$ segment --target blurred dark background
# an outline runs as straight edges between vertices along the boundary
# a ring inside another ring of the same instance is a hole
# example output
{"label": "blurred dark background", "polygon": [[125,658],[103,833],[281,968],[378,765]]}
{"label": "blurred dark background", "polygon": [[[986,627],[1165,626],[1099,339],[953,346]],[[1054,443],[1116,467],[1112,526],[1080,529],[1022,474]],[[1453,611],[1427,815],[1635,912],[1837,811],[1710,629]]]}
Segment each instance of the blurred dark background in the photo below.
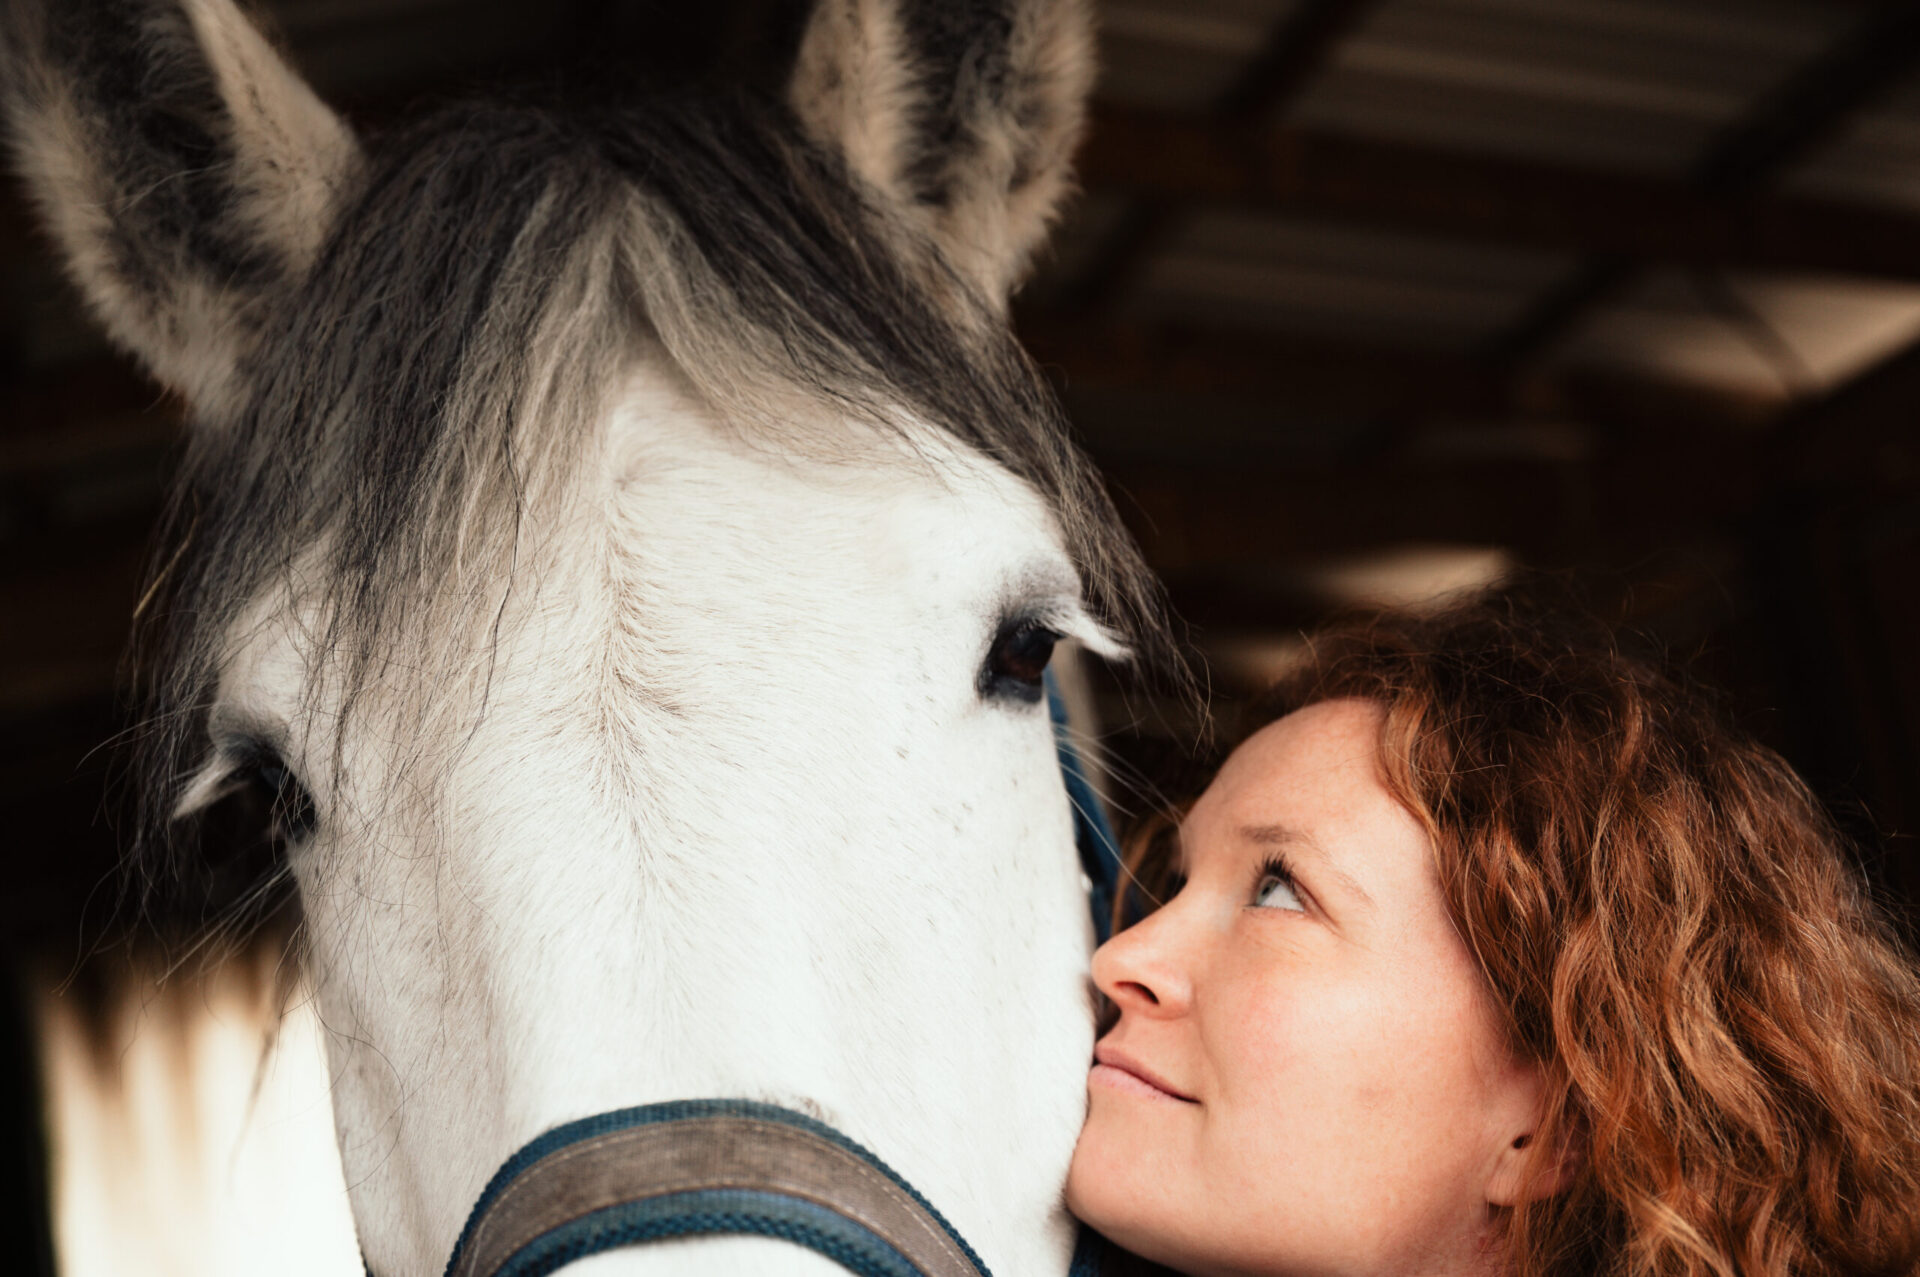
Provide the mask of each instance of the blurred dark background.
{"label": "blurred dark background", "polygon": [[[1056,382],[1230,706],[1286,659],[1301,630],[1346,605],[1413,600],[1521,568],[1570,573],[1597,610],[1648,631],[1730,695],[1748,724],[1798,765],[1852,830],[1892,899],[1920,897],[1920,8],[1917,4],[1803,0],[1099,0],[1103,68],[1078,200],[1016,308],[1016,325]],[[8,863],[0,942],[11,971],[70,967],[110,899],[116,836],[102,817],[120,711],[118,661],[178,426],[175,404],[100,340],[13,185],[0,186],[0,826]],[[762,70],[791,5],[560,0],[274,0],[263,7],[303,72],[361,127],[377,129],[417,103],[507,80],[697,74],[737,53]],[[1122,699],[1096,674],[1114,751],[1128,765],[1159,772],[1179,750],[1181,710]],[[33,1063],[17,1006],[0,1015],[17,1067]]]}

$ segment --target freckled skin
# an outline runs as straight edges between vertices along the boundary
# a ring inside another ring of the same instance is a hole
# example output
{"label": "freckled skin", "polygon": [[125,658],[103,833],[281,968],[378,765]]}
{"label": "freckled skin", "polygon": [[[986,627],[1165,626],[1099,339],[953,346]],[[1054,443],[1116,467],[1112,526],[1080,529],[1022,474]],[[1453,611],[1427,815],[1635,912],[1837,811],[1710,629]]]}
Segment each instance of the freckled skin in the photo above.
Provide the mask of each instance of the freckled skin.
{"label": "freckled skin", "polygon": [[[1093,978],[1122,1014],[1104,1041],[1188,1100],[1153,1093],[1101,1068],[1089,1080],[1090,1113],[1072,1164],[1067,1197],[1074,1212],[1120,1243],[1185,1272],[1390,1277],[1487,1271],[1498,1206],[1511,1203],[1540,1090],[1536,1071],[1507,1052],[1480,975],[1446,914],[1426,833],[1384,786],[1377,759],[1379,707],[1351,700],[1317,703],[1265,728],[1234,753],[1181,828],[1189,879],[1170,903],[1096,953]],[[1295,893],[1261,875],[1277,844],[1297,878]],[[1282,826],[1284,839],[1253,835]]]}

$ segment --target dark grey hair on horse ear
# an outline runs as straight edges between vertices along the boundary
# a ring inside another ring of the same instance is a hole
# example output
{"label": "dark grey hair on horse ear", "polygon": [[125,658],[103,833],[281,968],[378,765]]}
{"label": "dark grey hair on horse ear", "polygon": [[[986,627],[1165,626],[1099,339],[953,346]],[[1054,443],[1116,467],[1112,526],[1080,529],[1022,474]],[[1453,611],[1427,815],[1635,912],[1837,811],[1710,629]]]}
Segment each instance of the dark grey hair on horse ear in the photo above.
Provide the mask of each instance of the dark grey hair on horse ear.
{"label": "dark grey hair on horse ear", "polygon": [[360,148],[346,126],[297,77],[231,0],[0,0],[0,90],[14,157],[77,283],[110,335],[168,385],[184,394],[202,421],[227,421],[244,391],[239,384],[267,310],[305,276],[360,167]]}
{"label": "dark grey hair on horse ear", "polygon": [[1092,26],[1087,0],[819,0],[800,44],[788,91],[789,102],[814,142],[840,154],[849,170],[913,230],[927,236],[950,268],[992,307],[999,308],[1022,277],[1071,184],[1071,158],[1080,138],[1094,73]]}

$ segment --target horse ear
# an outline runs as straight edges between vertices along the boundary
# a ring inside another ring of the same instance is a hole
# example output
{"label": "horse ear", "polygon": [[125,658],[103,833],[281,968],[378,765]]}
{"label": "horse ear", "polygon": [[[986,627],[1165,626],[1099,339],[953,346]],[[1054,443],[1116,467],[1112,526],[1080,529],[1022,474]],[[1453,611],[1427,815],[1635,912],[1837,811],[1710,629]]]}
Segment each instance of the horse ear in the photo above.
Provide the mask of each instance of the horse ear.
{"label": "horse ear", "polygon": [[219,421],[235,408],[251,341],[269,308],[308,272],[359,164],[359,149],[349,130],[285,64],[230,0],[0,0],[0,77],[16,159],[74,276],[113,338],[142,359],[159,379],[184,394],[202,418]]}
{"label": "horse ear", "polygon": [[1094,67],[1091,22],[1085,0],[818,0],[801,38],[788,93],[790,103],[814,141],[839,150],[854,173],[931,232],[944,254],[993,304],[1002,305],[1030,262],[1071,182],[1071,157],[1081,134]]}

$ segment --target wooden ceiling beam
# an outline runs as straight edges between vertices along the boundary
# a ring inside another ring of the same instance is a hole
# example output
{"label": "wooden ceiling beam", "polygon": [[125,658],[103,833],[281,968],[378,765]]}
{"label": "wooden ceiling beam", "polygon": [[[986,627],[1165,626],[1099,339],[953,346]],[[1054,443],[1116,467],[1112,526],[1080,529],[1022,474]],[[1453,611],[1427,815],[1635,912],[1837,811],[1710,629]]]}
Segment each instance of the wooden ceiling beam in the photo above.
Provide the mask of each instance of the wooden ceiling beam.
{"label": "wooden ceiling beam", "polygon": [[1920,8],[1907,0],[1884,0],[1866,13],[1842,38],[1758,100],[1709,144],[1694,166],[1693,180],[1704,189],[1720,192],[1749,191],[1767,183],[1838,136],[1852,119],[1906,81],[1920,64]]}
{"label": "wooden ceiling beam", "polygon": [[1676,430],[1691,434],[1742,437],[1776,423],[1789,408],[1786,401],[1609,370],[1573,367],[1517,377],[1484,361],[1448,353],[1211,329],[1118,323],[1092,325],[1056,314],[1027,312],[1015,323],[1023,343],[1063,390],[1117,390],[1194,398],[1270,400],[1276,418],[1331,419],[1387,426],[1402,447],[1418,443],[1427,428],[1455,422],[1480,426],[1585,426],[1607,435]]}
{"label": "wooden ceiling beam", "polygon": [[1016,316],[1016,330],[1030,352],[1067,392],[1090,389],[1272,401],[1278,416],[1330,417],[1395,427],[1404,442],[1417,439],[1420,428],[1441,423],[1583,425],[1608,433],[1676,429],[1691,433],[1744,435],[1776,423],[1790,406],[1783,400],[1611,370],[1575,367],[1515,376],[1489,362],[1464,355],[1278,335],[1158,324],[1088,323],[1058,313],[1026,311]]}
{"label": "wooden ceiling beam", "polygon": [[1122,511],[1155,571],[1171,580],[1266,579],[1277,565],[1417,543],[1504,547],[1533,567],[1616,568],[1702,540],[1723,537],[1756,507],[1766,489],[1756,449],[1739,450],[1704,435],[1667,437],[1573,461],[1540,457],[1408,456],[1386,462],[1204,465],[1103,457],[1095,451]]}
{"label": "wooden ceiling beam", "polygon": [[[1756,102],[1709,144],[1693,166],[1689,186],[1702,195],[1723,198],[1751,194],[1841,132],[1848,121],[1907,78],[1920,62],[1920,8],[1905,0],[1892,0],[1874,5],[1837,41]],[[1598,245],[1597,250],[1489,343],[1489,354],[1511,365],[1528,361],[1553,348],[1595,310],[1622,294],[1636,277],[1635,262]]]}
{"label": "wooden ceiling beam", "polygon": [[1235,128],[1111,109],[1099,112],[1079,162],[1087,186],[1159,201],[1239,208],[1474,241],[1700,267],[1756,268],[1920,280],[1920,215],[1822,200],[1724,198],[1684,183],[1533,161],[1509,160],[1289,127]]}
{"label": "wooden ceiling beam", "polygon": [[1264,46],[1215,105],[1216,119],[1247,122],[1272,118],[1296,100],[1340,45],[1379,5],[1382,0],[1304,0],[1273,28]]}
{"label": "wooden ceiling beam", "polygon": [[[1274,26],[1264,45],[1208,113],[1214,124],[1237,128],[1275,119],[1304,89],[1342,40],[1378,7],[1381,0],[1304,0]],[[1082,312],[1109,310],[1135,287],[1146,264],[1177,235],[1186,213],[1176,200],[1147,196],[1133,201],[1065,292],[1063,306]]]}
{"label": "wooden ceiling beam", "polygon": [[1079,322],[1061,314],[1023,313],[1015,321],[1018,333],[1034,358],[1068,390],[1091,387],[1189,395],[1264,396],[1297,410],[1307,408],[1353,417],[1440,416],[1505,417],[1514,406],[1508,383],[1466,360],[1448,355],[1238,332],[1159,325]]}

